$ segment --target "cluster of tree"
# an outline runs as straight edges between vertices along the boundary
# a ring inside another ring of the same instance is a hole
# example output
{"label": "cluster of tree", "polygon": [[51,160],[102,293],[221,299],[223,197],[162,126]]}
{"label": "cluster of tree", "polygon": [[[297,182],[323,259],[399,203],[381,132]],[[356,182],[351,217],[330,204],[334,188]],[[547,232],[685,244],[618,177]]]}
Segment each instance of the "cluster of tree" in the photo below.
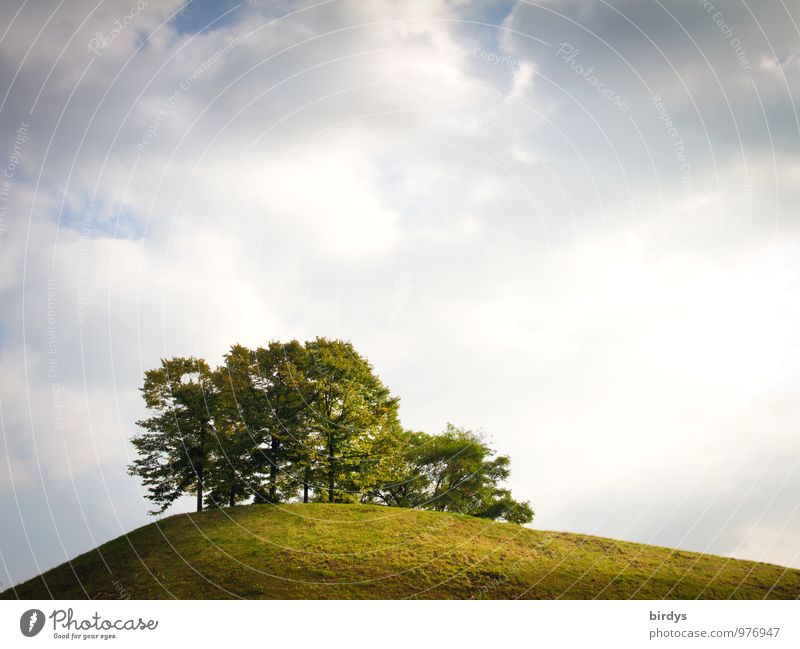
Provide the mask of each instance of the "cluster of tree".
{"label": "cluster of tree", "polygon": [[398,401],[349,342],[319,338],[307,343],[273,341],[266,347],[253,350],[234,344],[219,367],[212,370],[206,361],[194,357],[164,359],[159,367],[146,372],[142,392],[151,416],[137,423],[143,431],[131,440],[139,455],[129,466],[129,473],[141,478],[158,515],[184,494],[196,494],[197,508],[228,506],[253,498],[258,504],[291,501],[361,502],[439,510],[523,523],[533,519],[530,503],[513,501],[510,492],[499,485],[509,476],[509,457],[496,455],[478,434],[449,425],[441,435],[403,430],[398,417]]}

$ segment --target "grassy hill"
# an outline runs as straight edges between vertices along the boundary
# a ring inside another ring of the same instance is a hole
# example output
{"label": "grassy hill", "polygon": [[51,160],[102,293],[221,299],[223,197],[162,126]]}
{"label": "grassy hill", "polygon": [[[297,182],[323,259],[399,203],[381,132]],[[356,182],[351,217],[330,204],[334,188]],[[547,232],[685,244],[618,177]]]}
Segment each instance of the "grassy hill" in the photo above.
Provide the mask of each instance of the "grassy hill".
{"label": "grassy hill", "polygon": [[575,534],[540,531],[459,515],[361,505],[300,504],[281,506],[245,506],[197,514],[173,516],[138,529],[1,594],[5,598],[269,598],[738,598],[800,598],[800,571],[770,565]]}

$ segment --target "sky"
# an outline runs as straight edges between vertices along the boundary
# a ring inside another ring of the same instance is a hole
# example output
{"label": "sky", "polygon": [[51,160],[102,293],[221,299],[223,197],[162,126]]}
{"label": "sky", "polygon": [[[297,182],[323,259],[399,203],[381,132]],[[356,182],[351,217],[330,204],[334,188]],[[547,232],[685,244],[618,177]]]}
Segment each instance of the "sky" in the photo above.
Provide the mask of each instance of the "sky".
{"label": "sky", "polygon": [[139,394],[143,373],[167,356],[197,355],[217,364],[230,345],[322,336],[350,339],[399,398],[406,427],[437,433],[447,422],[481,431],[512,460],[511,491],[536,509],[535,528],[566,530],[800,567],[800,118],[800,4],[795,0],[613,0],[480,1],[460,0],[244,2],[114,0],[55,2],[8,0],[0,19],[0,557],[2,589],[150,521],[141,485],[126,473],[136,421],[146,414]]}

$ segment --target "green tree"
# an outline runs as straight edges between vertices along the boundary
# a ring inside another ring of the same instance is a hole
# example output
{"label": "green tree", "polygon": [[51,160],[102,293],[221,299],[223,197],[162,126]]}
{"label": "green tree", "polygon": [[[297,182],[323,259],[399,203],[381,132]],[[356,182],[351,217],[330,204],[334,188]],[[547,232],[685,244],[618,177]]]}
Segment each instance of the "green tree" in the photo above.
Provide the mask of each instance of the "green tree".
{"label": "green tree", "polygon": [[510,477],[509,456],[497,455],[478,434],[449,424],[439,436],[401,429],[398,417],[398,401],[349,342],[319,338],[305,343],[273,341],[254,350],[235,344],[225,356],[223,365],[212,372],[205,360],[194,358],[163,359],[159,368],[147,371],[142,392],[152,416],[137,423],[144,429],[132,441],[139,455],[128,468],[130,474],[140,477],[150,493],[146,496],[160,507],[151,513],[160,513],[184,493],[196,493],[198,512],[205,506],[232,506],[254,495],[256,501],[273,503],[296,498],[344,502],[378,502],[391,506],[426,508],[521,523],[531,522],[534,514],[528,502],[517,502],[502,484]]}
{"label": "green tree", "polygon": [[211,463],[212,439],[215,434],[214,421],[218,394],[209,365],[202,359],[177,357],[162,360],[160,367],[146,372],[142,391],[146,406],[153,412],[152,416],[136,423],[145,431],[131,439],[139,455],[128,467],[129,474],[140,477],[149,491],[148,498],[160,507],[150,514],[162,513],[178,498],[187,493],[196,493],[197,511],[203,510],[206,473]]}
{"label": "green tree", "polygon": [[510,459],[504,455],[497,456],[477,433],[448,424],[445,430],[440,436],[416,432],[406,432],[406,449],[400,478],[384,484],[372,492],[372,497],[389,505],[411,507],[469,514],[474,516],[519,523],[527,523],[533,519],[534,513],[529,503],[514,501],[509,490],[500,486],[510,475]]}
{"label": "green tree", "polygon": [[422,432],[407,430],[396,431],[396,442],[393,446],[385,469],[380,475],[378,480],[365,493],[363,500],[367,502],[378,502],[388,506],[405,507],[419,507],[428,502],[429,496],[430,479],[425,469],[425,462],[420,449],[432,443],[432,436]]}
{"label": "green tree", "polygon": [[356,352],[350,342],[318,338],[306,343],[305,376],[308,392],[307,406],[304,413],[306,424],[313,433],[308,439],[322,445],[316,451],[320,471],[324,477],[324,487],[318,488],[318,495],[326,493],[328,502],[353,500],[359,496],[355,492],[359,474],[369,470],[373,442],[399,426],[397,415],[399,401],[379,379],[366,359]]}
{"label": "green tree", "polygon": [[256,349],[255,356],[258,374],[257,387],[264,393],[266,409],[262,414],[266,437],[263,457],[267,476],[267,501],[273,503],[290,494],[297,486],[291,475],[292,471],[304,471],[303,459],[308,455],[306,446],[308,438],[304,414],[309,396],[308,388],[303,372],[306,361],[306,351],[303,345],[295,340],[285,343],[273,341],[265,348]]}
{"label": "green tree", "polygon": [[252,482],[255,470],[253,442],[248,430],[239,422],[229,420],[222,416],[218,416],[211,445],[209,464],[205,482],[205,507],[213,507],[232,506],[252,496],[253,490]]}
{"label": "green tree", "polygon": [[254,351],[242,345],[236,344],[224,355],[223,364],[217,371],[217,378],[220,394],[220,414],[232,434],[226,439],[234,449],[233,453],[238,475],[229,477],[235,482],[247,482],[251,493],[260,494],[263,464],[265,456],[269,448],[271,425],[267,398],[259,373]]}
{"label": "green tree", "polygon": [[240,469],[239,481],[246,479],[250,484],[257,502],[278,502],[281,498],[290,496],[293,483],[287,471],[290,459],[300,461],[304,456],[305,432],[301,424],[301,416],[305,406],[305,385],[301,369],[305,352],[303,346],[295,340],[285,343],[273,341],[266,347],[251,350],[241,345],[234,345],[226,355],[223,366],[218,370],[221,410],[228,425],[237,432],[229,438]]}

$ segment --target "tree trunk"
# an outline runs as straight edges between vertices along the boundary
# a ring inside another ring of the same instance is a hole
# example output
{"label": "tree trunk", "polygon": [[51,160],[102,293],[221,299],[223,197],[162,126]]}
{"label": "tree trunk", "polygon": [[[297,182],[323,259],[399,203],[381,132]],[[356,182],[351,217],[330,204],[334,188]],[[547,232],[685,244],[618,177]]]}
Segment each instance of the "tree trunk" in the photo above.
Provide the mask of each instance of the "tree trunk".
{"label": "tree trunk", "polygon": [[277,459],[279,447],[279,441],[273,437],[271,442],[270,465],[270,475],[269,498],[270,503],[277,503]]}
{"label": "tree trunk", "polygon": [[205,455],[205,424],[203,423],[200,428],[200,434],[199,457],[195,469],[197,477],[197,512],[203,511],[203,478]]}
{"label": "tree trunk", "polygon": [[328,502],[333,504],[335,496],[335,463],[334,456],[335,450],[333,437],[329,435],[329,464],[328,487]]}
{"label": "tree trunk", "polygon": [[229,506],[232,507],[235,505],[235,486],[232,485],[230,488],[229,497]]}
{"label": "tree trunk", "polygon": [[307,465],[304,472],[303,493],[303,502],[308,504],[309,500],[309,487],[310,469]]}
{"label": "tree trunk", "polygon": [[203,471],[202,464],[199,464],[196,469],[197,473],[197,504],[196,508],[197,512],[203,511]]}

